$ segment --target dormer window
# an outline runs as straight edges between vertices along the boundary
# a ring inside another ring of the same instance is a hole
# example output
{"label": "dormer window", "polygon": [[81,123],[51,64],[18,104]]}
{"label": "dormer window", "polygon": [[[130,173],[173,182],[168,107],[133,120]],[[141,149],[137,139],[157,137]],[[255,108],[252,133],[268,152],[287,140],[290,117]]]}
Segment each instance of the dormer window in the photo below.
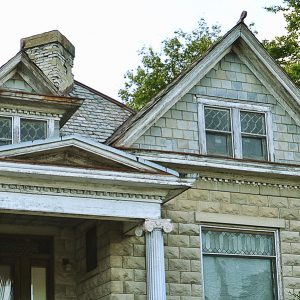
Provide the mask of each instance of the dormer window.
{"label": "dormer window", "polygon": [[0,146],[10,144],[12,143],[12,118],[10,117],[4,117],[0,116]]}
{"label": "dormer window", "polygon": [[[54,130],[58,131],[58,119],[57,121],[51,118],[44,118],[38,119],[19,116],[0,116],[0,146],[15,143],[31,141],[45,139],[52,134],[53,136]],[[55,124],[57,124],[57,128],[55,129]]]}
{"label": "dormer window", "polygon": [[31,141],[36,140],[42,139],[46,139],[47,135],[47,121],[38,120],[30,119],[22,119],[21,117],[20,122],[20,138],[21,142]]}
{"label": "dormer window", "polygon": [[199,122],[199,135],[201,154],[215,155],[229,157],[258,160],[268,160],[272,161],[274,157],[272,130],[272,115],[269,107],[263,107],[255,105],[232,102],[205,99],[199,98],[199,120],[204,120]]}

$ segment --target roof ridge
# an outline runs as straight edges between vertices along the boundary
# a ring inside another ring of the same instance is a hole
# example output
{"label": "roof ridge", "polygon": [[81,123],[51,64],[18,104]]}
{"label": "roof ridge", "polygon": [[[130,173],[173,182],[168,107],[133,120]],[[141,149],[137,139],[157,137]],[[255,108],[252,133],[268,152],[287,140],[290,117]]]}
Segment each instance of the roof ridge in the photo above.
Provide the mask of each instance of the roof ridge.
{"label": "roof ridge", "polygon": [[88,86],[76,80],[74,80],[74,84],[76,84],[98,95],[115,104],[129,111],[130,113],[134,114],[138,113],[135,110],[129,107],[125,104],[103,93]]}

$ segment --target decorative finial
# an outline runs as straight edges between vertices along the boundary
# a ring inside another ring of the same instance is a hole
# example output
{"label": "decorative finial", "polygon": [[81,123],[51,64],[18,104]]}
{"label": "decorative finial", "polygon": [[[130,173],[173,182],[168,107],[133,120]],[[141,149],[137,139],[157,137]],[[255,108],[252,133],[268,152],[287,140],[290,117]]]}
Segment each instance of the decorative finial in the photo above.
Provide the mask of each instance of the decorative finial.
{"label": "decorative finial", "polygon": [[242,23],[244,23],[244,20],[247,16],[247,11],[243,11],[241,14],[239,21],[238,20],[237,24]]}

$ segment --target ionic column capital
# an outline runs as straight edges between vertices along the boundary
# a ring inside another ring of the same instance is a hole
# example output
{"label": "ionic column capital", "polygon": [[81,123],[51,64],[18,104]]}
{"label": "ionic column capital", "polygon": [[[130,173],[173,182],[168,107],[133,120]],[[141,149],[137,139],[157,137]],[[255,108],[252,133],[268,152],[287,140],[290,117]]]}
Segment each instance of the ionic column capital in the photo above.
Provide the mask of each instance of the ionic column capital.
{"label": "ionic column capital", "polygon": [[173,229],[173,224],[172,224],[170,219],[146,219],[143,223],[136,228],[135,233],[138,236],[142,236],[144,232],[152,232],[154,229],[158,229],[162,230],[166,233],[170,233]]}

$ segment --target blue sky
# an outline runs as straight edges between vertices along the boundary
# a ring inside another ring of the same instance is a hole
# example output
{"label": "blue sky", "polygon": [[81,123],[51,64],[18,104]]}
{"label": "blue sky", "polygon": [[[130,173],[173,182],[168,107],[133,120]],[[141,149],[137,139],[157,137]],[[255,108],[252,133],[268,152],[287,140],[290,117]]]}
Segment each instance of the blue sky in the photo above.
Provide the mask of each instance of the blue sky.
{"label": "blue sky", "polygon": [[108,95],[117,99],[117,93],[124,83],[123,75],[129,69],[135,68],[139,62],[137,51],[145,45],[150,45],[158,49],[162,40],[171,35],[175,30],[180,28],[188,32],[194,28],[201,17],[205,18],[210,25],[215,24],[221,25],[223,34],[236,24],[242,11],[247,9],[248,13],[245,23],[255,22],[259,39],[271,38],[284,33],[284,22],[282,16],[266,12],[262,7],[283,2],[278,0],[88,0],[84,1],[74,0],[53,0],[49,1],[31,0],[17,0],[1,2],[2,14],[0,22],[2,28],[1,32],[0,65],[4,63],[19,51],[19,40],[23,37],[55,29],[60,30],[76,47],[75,65],[73,71],[76,79]]}

